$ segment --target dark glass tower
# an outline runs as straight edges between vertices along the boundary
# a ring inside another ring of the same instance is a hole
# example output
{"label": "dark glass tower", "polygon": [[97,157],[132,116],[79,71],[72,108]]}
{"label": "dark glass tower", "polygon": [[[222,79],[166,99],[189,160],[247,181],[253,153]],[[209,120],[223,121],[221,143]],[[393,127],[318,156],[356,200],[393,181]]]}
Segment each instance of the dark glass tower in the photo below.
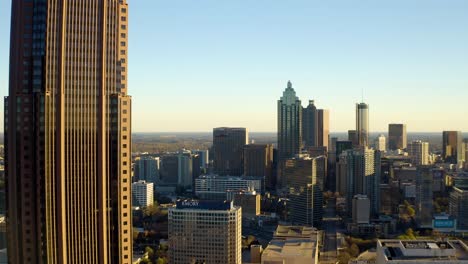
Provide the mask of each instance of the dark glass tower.
{"label": "dark glass tower", "polygon": [[301,103],[294,90],[290,81],[288,81],[287,87],[282,96],[278,102],[278,128],[277,133],[279,158],[280,162],[293,157],[301,152],[302,134],[302,108]]}
{"label": "dark glass tower", "polygon": [[8,248],[9,263],[132,263],[131,174],[131,99],[127,94],[127,46],[128,8],[125,0],[108,0],[78,1],[48,0],[18,1],[14,0],[12,5],[9,96],[5,98],[5,132],[7,196]]}

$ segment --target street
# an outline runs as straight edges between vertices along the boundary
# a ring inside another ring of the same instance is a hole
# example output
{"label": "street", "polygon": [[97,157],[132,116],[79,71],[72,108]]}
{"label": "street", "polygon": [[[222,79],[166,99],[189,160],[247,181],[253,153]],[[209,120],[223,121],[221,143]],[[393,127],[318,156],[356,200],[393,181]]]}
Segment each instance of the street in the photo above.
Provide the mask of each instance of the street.
{"label": "street", "polygon": [[328,202],[326,207],[324,211],[323,226],[324,238],[322,250],[320,258],[320,263],[333,264],[337,263],[337,223],[339,219],[336,215],[336,202],[335,198],[331,198]]}

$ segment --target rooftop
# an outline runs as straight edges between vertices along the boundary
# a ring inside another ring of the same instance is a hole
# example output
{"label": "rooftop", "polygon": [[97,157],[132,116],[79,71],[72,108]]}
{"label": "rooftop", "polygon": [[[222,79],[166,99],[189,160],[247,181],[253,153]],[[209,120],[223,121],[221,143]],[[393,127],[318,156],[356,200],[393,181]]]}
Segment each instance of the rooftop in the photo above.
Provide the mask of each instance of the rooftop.
{"label": "rooftop", "polygon": [[279,239],[275,239],[270,242],[268,246],[264,251],[262,255],[262,259],[275,258],[273,259],[282,258],[306,259],[313,260],[315,257],[317,246],[316,242],[309,239],[303,239],[299,238],[297,239],[285,240]]}
{"label": "rooftop", "polygon": [[304,226],[286,226],[278,225],[277,229],[274,235],[275,238],[306,238],[310,239],[312,238],[316,238],[318,232],[316,228]]}
{"label": "rooftop", "polygon": [[378,243],[381,249],[380,253],[384,255],[387,260],[435,260],[439,261],[444,259],[449,260],[463,260],[468,261],[468,248],[462,241],[458,240],[439,241],[433,240],[379,240]]}

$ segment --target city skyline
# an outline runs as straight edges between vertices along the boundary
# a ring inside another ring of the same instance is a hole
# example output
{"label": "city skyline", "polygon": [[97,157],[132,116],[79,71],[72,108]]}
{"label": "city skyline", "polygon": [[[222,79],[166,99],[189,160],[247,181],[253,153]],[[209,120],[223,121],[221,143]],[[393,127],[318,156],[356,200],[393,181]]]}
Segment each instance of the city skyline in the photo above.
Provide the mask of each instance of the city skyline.
{"label": "city skyline", "polygon": [[[129,60],[133,66],[129,70],[129,86],[132,90],[135,102],[133,132],[194,132],[209,131],[214,127],[230,126],[247,127],[250,131],[271,132],[276,131],[276,100],[286,86],[287,80],[291,80],[304,105],[309,100],[315,100],[322,108],[330,110],[330,132],[343,132],[354,128],[354,105],[360,102],[364,89],[364,100],[370,107],[370,131],[385,131],[389,123],[403,123],[408,125],[408,132],[439,132],[443,130],[468,131],[468,122],[461,122],[468,114],[463,101],[468,95],[468,48],[463,44],[468,42],[468,19],[463,12],[468,6],[466,2],[453,0],[448,2],[426,1],[379,3],[361,2],[357,4],[341,1],[331,4],[297,1],[291,4],[278,1],[248,3],[244,0],[233,3],[218,3],[214,1],[205,1],[196,4],[188,2],[136,1],[129,15],[133,22],[129,43]],[[0,95],[6,95],[8,86],[8,63],[10,11],[10,1],[1,1],[0,6],[0,34],[7,37],[0,39],[0,54],[4,60],[0,61]]]}

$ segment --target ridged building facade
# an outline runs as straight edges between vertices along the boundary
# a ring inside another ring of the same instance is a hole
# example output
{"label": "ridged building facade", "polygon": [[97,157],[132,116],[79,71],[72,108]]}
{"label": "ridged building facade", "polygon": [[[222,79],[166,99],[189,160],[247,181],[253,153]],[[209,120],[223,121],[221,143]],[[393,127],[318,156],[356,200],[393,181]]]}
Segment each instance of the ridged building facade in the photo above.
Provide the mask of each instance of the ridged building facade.
{"label": "ridged building facade", "polygon": [[127,61],[128,7],[125,0],[85,0],[81,1],[51,0],[19,1],[13,0],[12,5],[9,94],[5,99],[5,140],[6,156],[8,248],[9,263],[132,263],[131,173],[131,99],[127,94]]}

